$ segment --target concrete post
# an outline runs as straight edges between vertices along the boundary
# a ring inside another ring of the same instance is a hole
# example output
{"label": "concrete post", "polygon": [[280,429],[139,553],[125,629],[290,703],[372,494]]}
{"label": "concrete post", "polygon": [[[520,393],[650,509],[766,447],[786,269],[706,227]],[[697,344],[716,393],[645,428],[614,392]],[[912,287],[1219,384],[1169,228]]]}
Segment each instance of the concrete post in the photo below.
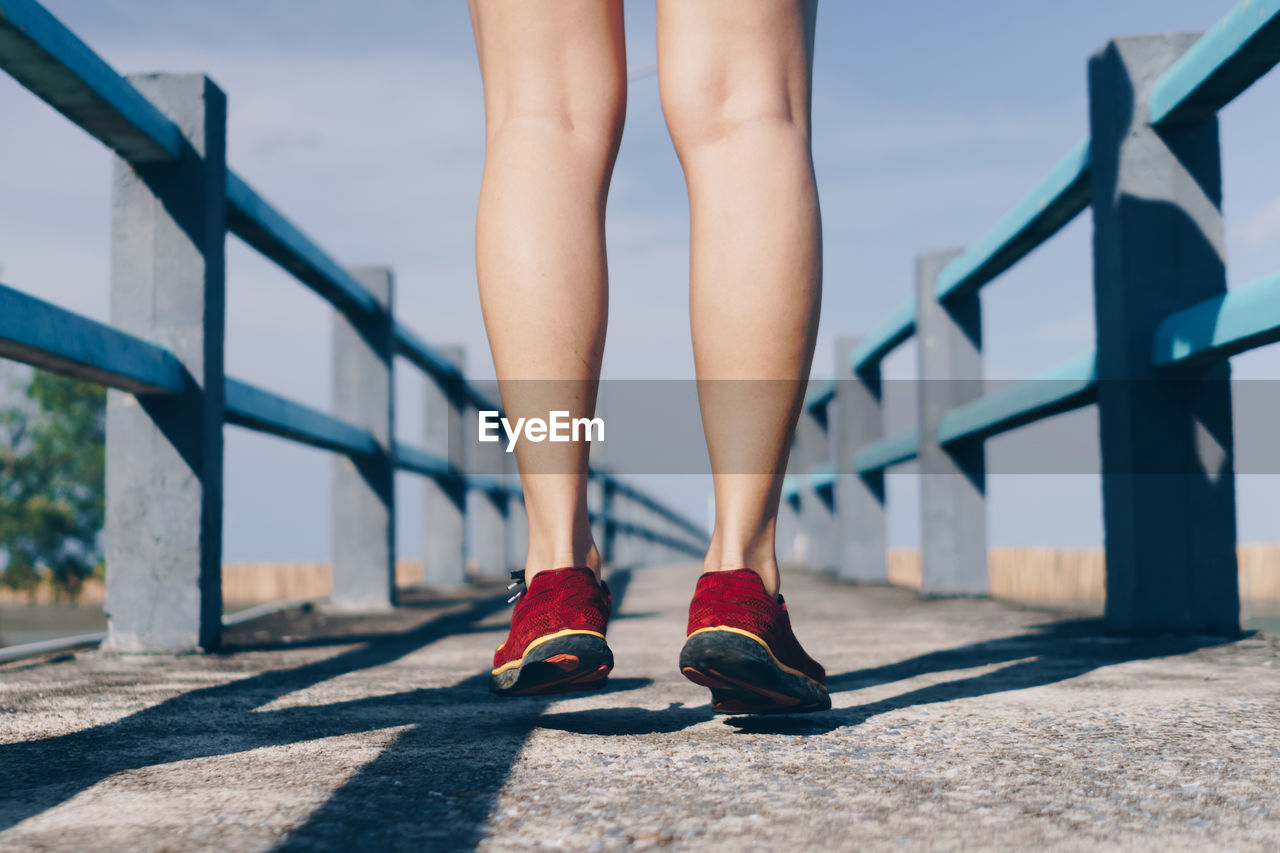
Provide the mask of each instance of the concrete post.
{"label": "concrete post", "polygon": [[653,514],[647,505],[640,501],[635,501],[632,517],[632,522],[637,525],[640,531],[636,538],[636,544],[637,554],[635,562],[640,565],[651,563],[653,559],[653,547],[654,543],[648,531],[652,530],[653,520]]}
{"label": "concrete post", "polygon": [[109,620],[107,649],[129,652],[180,652],[216,648],[221,634],[221,565],[224,409],[226,98],[219,88],[204,75],[136,75],[129,80],[182,130],[184,153],[176,162],[132,166],[117,157],[113,167],[112,206],[111,320],[116,328],[165,345],[181,362],[189,379],[185,393],[172,397],[138,397],[112,389],[108,395],[106,438],[106,610]]}
{"label": "concrete post", "polygon": [[797,543],[799,516],[799,500],[798,487],[794,474],[789,474],[784,482],[780,503],[775,538],[775,546],[780,563],[790,565],[798,562]]}
{"label": "concrete post", "polygon": [[[689,534],[669,519],[662,518],[659,524],[659,530],[666,536],[672,539],[686,538]],[[663,563],[671,562],[679,558],[678,552],[668,543],[657,543],[656,548],[656,559]]]}
{"label": "concrete post", "polygon": [[808,554],[809,548],[804,519],[806,498],[806,482],[805,469],[809,463],[802,457],[807,448],[802,444],[798,421],[796,431],[793,435],[788,457],[787,475],[784,479],[784,498],[789,504],[791,508],[792,527],[790,537],[792,559],[795,565],[802,567],[808,565]]}
{"label": "concrete post", "polygon": [[[467,496],[467,515],[471,524],[471,556],[472,570],[476,578],[492,580],[507,577],[506,528],[508,497],[502,490],[485,488],[470,489]],[[502,483],[503,461],[505,442],[472,444],[473,456],[468,469],[498,483]]]}
{"label": "concrete post", "polygon": [[661,553],[662,547],[655,537],[662,530],[662,518],[650,509],[646,508],[644,514],[643,523],[648,531],[644,540],[644,563],[649,564],[655,564],[661,561]]}
{"label": "concrete post", "polygon": [[[636,553],[634,546],[634,536],[624,527],[610,525],[613,532],[610,536],[610,544],[614,562],[618,566],[631,566],[635,564]],[[633,516],[632,507],[632,501],[624,494],[615,492],[610,503],[610,515],[615,521],[625,523],[631,521]]]}
{"label": "concrete post", "polygon": [[836,493],[841,578],[864,583],[887,583],[885,483],[883,471],[864,476],[854,473],[852,458],[857,449],[881,439],[884,434],[880,372],[878,363],[870,375],[857,375],[852,372],[851,356],[859,341],[857,337],[840,337],[836,344],[836,382],[834,438],[833,443],[837,474]]}
{"label": "concrete post", "polygon": [[830,461],[831,451],[829,411],[826,403],[812,407],[806,406],[802,409],[796,429],[796,443],[793,449],[799,466],[796,475],[800,490],[800,522],[805,542],[805,562],[809,568],[826,572],[837,572],[839,555],[836,550],[837,524],[833,489],[829,487],[814,488],[810,475],[814,468]]}
{"label": "concrete post", "polygon": [[332,589],[329,607],[349,611],[373,611],[391,608],[395,600],[395,518],[393,438],[394,428],[393,362],[395,351],[392,272],[386,268],[366,267],[349,270],[354,278],[376,299],[381,309],[376,316],[353,319],[336,310],[333,315],[333,410],[336,417],[370,432],[378,444],[378,453],[367,458],[333,457],[332,532]]}
{"label": "concrete post", "polygon": [[1094,212],[1094,281],[1106,564],[1106,619],[1110,629],[1131,633],[1235,633],[1239,627],[1230,374],[1227,362],[1159,378],[1150,367],[1154,330],[1166,314],[1225,292],[1225,252],[1218,129],[1216,118],[1155,131],[1147,124],[1148,98],[1153,81],[1197,40],[1189,33],[1114,40],[1089,61],[1089,80]]}
{"label": "concrete post", "polygon": [[588,511],[593,517],[591,524],[591,530],[593,539],[601,556],[602,562],[609,564],[613,559],[603,514],[607,513],[608,493],[610,489],[605,477],[597,475],[588,477],[586,489]]}
{"label": "concrete post", "polygon": [[936,439],[940,420],[945,412],[982,395],[981,347],[982,343],[980,302],[977,293],[939,303],[934,285],[940,271],[960,253],[953,251],[922,253],[917,262],[917,303],[916,336],[919,347],[919,416],[922,519],[923,594],[941,596],[983,596],[988,592],[985,486],[985,452],[981,441],[947,449],[940,446]]}
{"label": "concrete post", "polygon": [[654,553],[654,541],[649,533],[653,528],[653,513],[642,503],[636,506],[635,522],[643,532],[636,536],[636,565],[645,566],[652,565],[655,560]]}
{"label": "concrete post", "polygon": [[504,454],[504,483],[508,487],[507,510],[507,522],[505,528],[506,565],[508,572],[520,570],[524,568],[528,552],[529,540],[529,526],[527,512],[524,502],[515,454]]}
{"label": "concrete post", "polygon": [[810,488],[813,499],[811,505],[814,511],[810,518],[814,533],[813,537],[814,551],[813,567],[828,574],[837,574],[841,571],[840,560],[840,535],[834,483],[825,483]]}
{"label": "concrete post", "polygon": [[602,480],[600,495],[600,505],[604,518],[602,525],[602,533],[603,537],[602,552],[606,561],[613,563],[617,561],[616,550],[618,535],[617,527],[612,520],[618,497],[617,489],[612,479]]}
{"label": "concrete post", "polygon": [[[466,582],[465,561],[466,555],[465,534],[466,487],[464,478],[441,480],[424,477],[424,584],[429,587],[460,585]],[[445,458],[459,474],[464,474],[466,465],[463,417],[466,404],[461,382],[453,381],[443,384],[428,376],[424,404],[424,449]],[[461,347],[442,347],[439,352],[461,372],[464,367],[464,353]]]}

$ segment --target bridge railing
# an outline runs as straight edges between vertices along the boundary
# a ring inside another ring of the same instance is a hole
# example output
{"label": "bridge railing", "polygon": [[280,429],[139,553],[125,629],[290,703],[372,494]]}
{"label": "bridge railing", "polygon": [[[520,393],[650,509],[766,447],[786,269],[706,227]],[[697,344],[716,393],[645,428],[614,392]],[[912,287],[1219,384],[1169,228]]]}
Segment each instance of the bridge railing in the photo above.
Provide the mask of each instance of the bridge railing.
{"label": "bridge railing", "polygon": [[[1280,0],[1244,0],[1203,36],[1169,35],[1114,40],[1089,60],[1090,131],[1010,213],[964,251],[923,253],[918,259],[915,294],[875,332],[838,343],[839,381],[810,393],[797,435],[784,496],[786,547],[800,541],[803,560],[859,581],[886,581],[884,471],[916,459],[921,469],[923,593],[935,595],[981,595],[987,593],[985,440],[1059,413],[1089,405],[1099,406],[1107,585],[1106,619],[1113,629],[1131,632],[1213,632],[1238,630],[1233,434],[1228,356],[1280,339],[1280,274],[1227,291],[1217,112],[1280,61]],[[982,383],[980,289],[1092,207],[1096,348],[1022,382],[988,391]],[[884,435],[882,361],[894,349],[914,338],[919,356],[916,425],[892,435]]]}
{"label": "bridge railing", "polygon": [[[470,452],[462,434],[476,409],[502,409],[464,378],[461,350],[429,346],[395,317],[392,273],[387,268],[344,268],[225,164],[226,97],[204,75],[120,75],[34,0],[7,0],[0,8],[0,67],[115,153],[112,207],[111,325],[100,323],[0,284],[0,356],[108,386],[106,524],[108,646],[140,651],[216,648],[223,623],[221,592],[223,425],[228,423],[333,452],[333,607],[365,610],[389,607],[395,602],[395,472],[423,474],[426,485],[424,583],[435,585],[463,583],[469,561],[476,576],[500,577],[522,565],[527,532],[520,491],[502,444]],[[230,231],[334,306],[333,413],[321,412],[224,374],[225,238]],[[701,556],[707,543],[705,531],[656,499],[604,472],[591,472],[591,516],[606,560],[644,561],[676,554]],[[428,379],[423,447],[394,439],[394,361],[398,354],[421,369]]]}

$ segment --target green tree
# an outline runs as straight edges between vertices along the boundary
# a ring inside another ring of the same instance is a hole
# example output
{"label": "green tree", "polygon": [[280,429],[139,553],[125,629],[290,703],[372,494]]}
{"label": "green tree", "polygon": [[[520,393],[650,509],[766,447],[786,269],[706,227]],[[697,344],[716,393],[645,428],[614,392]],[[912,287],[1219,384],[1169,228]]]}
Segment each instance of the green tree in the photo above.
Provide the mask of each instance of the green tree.
{"label": "green tree", "polygon": [[46,576],[57,590],[74,600],[102,560],[100,537],[104,518],[105,392],[101,387],[36,370],[25,392],[32,405],[12,407],[0,412],[0,550],[8,560],[1,582],[12,588],[30,590]]}

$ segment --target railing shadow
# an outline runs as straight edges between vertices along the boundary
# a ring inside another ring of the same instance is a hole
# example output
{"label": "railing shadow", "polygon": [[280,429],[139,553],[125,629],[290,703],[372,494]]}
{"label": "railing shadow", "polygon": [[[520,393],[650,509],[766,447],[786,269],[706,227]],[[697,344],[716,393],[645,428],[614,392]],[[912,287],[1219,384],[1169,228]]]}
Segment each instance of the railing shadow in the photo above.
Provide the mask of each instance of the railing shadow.
{"label": "railing shadow", "polygon": [[827,679],[832,694],[884,685],[923,675],[958,671],[1006,664],[993,671],[918,688],[883,700],[809,716],[731,718],[728,722],[742,732],[759,733],[819,734],[862,723],[875,716],[907,708],[1032,688],[1067,681],[1101,668],[1131,662],[1176,656],[1237,641],[1241,637],[1185,636],[1143,637],[1119,637],[1108,633],[1102,619],[1083,619],[1036,625],[1025,633],[933,652],[888,665],[841,673]]}
{"label": "railing shadow", "polygon": [[[1104,667],[1136,661],[1175,656],[1236,641],[1249,634],[1233,637],[1160,637],[1128,638],[1109,635],[1101,619],[1080,619],[1032,626],[1024,633],[924,654],[891,664],[832,675],[827,679],[832,695],[885,685],[924,675],[959,671],[1006,664],[993,671],[911,690],[884,700],[808,715],[726,717],[725,722],[741,733],[799,735],[817,735],[862,723],[875,716],[902,709],[1042,686],[1062,682]],[[712,718],[709,707],[675,704],[658,711],[637,707],[599,708],[545,715],[538,720],[538,726],[588,735],[639,735],[675,732]]]}
{"label": "railing shadow", "polygon": [[[480,841],[499,792],[530,732],[541,724],[542,713],[556,696],[533,696],[507,700],[491,714],[473,714],[460,726],[441,727],[440,720],[428,720],[404,733],[332,795],[309,819],[276,847],[281,851],[329,850],[357,844],[362,848],[387,849],[472,849]],[[632,579],[631,568],[614,570],[608,577],[616,611],[620,609]],[[450,689],[473,694],[476,702],[494,702],[487,692],[487,670]],[[602,693],[638,689],[650,683],[648,679],[611,679]],[[457,697],[445,696],[433,704],[442,705]]]}
{"label": "railing shadow", "polygon": [[[340,676],[385,665],[447,637],[475,629],[477,623],[505,607],[505,594],[476,600],[459,612],[445,614],[415,629],[370,638],[360,646],[302,666],[265,672],[232,682],[182,694],[113,722],[58,736],[0,746],[0,777],[5,780],[5,797],[0,802],[0,832],[59,805],[113,775],[152,766],[397,727],[409,727],[375,759],[354,774],[301,827],[282,840],[279,849],[298,850],[361,846],[472,848],[479,840],[499,791],[526,738],[554,696],[505,700],[499,713],[487,691],[487,669],[452,686],[418,689],[327,704],[257,710],[283,697]],[[623,569],[609,576],[616,607],[621,606],[631,575]],[[606,691],[634,689],[649,683],[644,679],[613,679]]]}

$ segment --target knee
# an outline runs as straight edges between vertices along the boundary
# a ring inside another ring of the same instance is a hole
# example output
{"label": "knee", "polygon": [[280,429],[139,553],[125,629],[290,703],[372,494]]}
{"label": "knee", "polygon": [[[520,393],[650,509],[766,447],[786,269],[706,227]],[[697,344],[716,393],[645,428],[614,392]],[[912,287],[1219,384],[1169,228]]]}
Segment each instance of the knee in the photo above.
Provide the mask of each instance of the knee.
{"label": "knee", "polygon": [[534,136],[553,137],[557,144],[572,148],[578,156],[608,158],[615,155],[620,143],[625,114],[625,84],[605,79],[575,86],[539,81],[526,81],[524,85],[517,84],[499,103],[490,105],[486,122],[489,144],[504,138],[516,137],[515,142]]}
{"label": "knee", "polygon": [[662,107],[674,147],[681,156],[697,148],[732,140],[750,132],[783,133],[801,138],[807,143],[809,132],[807,93],[802,80],[797,86],[780,74],[776,79],[737,80],[731,75],[712,71],[702,74],[688,74],[660,82]]}

